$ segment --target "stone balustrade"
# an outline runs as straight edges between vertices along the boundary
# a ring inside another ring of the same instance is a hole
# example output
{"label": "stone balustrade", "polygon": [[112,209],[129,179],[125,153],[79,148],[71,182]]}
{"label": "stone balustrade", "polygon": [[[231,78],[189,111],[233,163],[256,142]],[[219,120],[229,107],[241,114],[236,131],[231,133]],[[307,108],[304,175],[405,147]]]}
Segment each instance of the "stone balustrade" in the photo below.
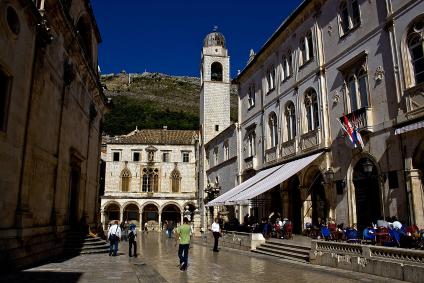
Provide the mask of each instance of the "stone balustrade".
{"label": "stone balustrade", "polygon": [[313,240],[311,245],[310,260],[312,264],[327,266],[365,273],[402,280],[413,282],[422,282],[424,275],[424,251],[417,250],[376,246],[346,243],[332,242]]}

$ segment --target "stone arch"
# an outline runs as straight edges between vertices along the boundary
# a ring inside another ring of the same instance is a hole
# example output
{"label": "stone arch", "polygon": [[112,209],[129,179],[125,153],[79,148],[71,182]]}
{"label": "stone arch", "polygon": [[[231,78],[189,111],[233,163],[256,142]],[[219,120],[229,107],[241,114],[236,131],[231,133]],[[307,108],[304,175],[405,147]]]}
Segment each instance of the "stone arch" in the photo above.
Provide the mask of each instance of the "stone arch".
{"label": "stone arch", "polygon": [[182,212],[185,210],[183,208],[178,202],[174,201],[169,201],[160,206],[159,210],[160,212],[161,213],[164,207],[166,207],[168,205],[174,205],[178,207],[178,209]]}
{"label": "stone arch", "polygon": [[121,207],[123,207],[123,221],[126,221],[130,223],[135,223],[137,227],[140,227],[140,209],[139,204],[133,201],[130,201]]}
{"label": "stone arch", "polygon": [[133,204],[137,206],[140,211],[142,208],[138,202],[130,200],[131,201],[127,201],[121,206],[123,210],[128,206],[128,205]]}
{"label": "stone arch", "polygon": [[302,177],[301,194],[303,201],[303,207],[304,223],[309,222],[315,225],[318,225],[320,221],[324,221],[329,218],[330,212],[330,206],[328,193],[324,185],[323,172],[318,166],[314,165],[308,168]]}
{"label": "stone arch", "polygon": [[157,208],[159,212],[160,207],[161,206],[157,203],[153,201],[149,201],[145,202],[142,206],[141,204],[141,211],[143,211],[145,207],[149,205],[153,205],[157,207],[155,208]]}
{"label": "stone arch", "polygon": [[181,215],[184,211],[182,207],[178,203],[172,201],[165,203],[161,208],[161,213],[162,221],[165,222],[165,221],[172,222],[174,227],[176,223],[180,223],[181,221]]}
{"label": "stone arch", "polygon": [[211,65],[211,81],[223,81],[223,67],[221,63],[219,62],[213,62]]}
{"label": "stone arch", "polygon": [[121,217],[121,207],[119,203],[115,201],[110,201],[106,203],[105,203],[102,208],[102,211],[104,219],[104,229],[108,229],[109,223],[113,220],[117,220],[119,221]]}
{"label": "stone arch", "polygon": [[109,205],[114,204],[116,204],[120,209],[121,207],[120,203],[116,202],[118,201],[112,200],[110,201],[109,201],[103,204],[101,208],[102,211],[106,209]]}
{"label": "stone arch", "polygon": [[[361,152],[353,156],[349,166],[347,170],[346,179],[346,184],[348,196],[348,205],[349,224],[350,226],[358,224],[358,220],[357,209],[359,208],[357,205],[357,189],[360,185],[354,178],[355,170],[361,161],[367,159],[375,166],[375,173],[372,175],[376,175],[378,179],[373,183],[377,190],[379,195],[380,206],[379,211],[381,215],[376,215],[373,217],[385,216],[384,202],[381,194],[384,188],[378,177],[381,175],[381,169],[379,164],[375,157],[370,154],[365,152]],[[360,225],[368,225],[368,223],[360,223]],[[371,186],[370,185],[369,181],[367,181],[367,187]],[[363,227],[357,227],[360,228],[365,228]],[[355,188],[355,183],[357,184]]]}
{"label": "stone arch", "polygon": [[142,205],[142,212],[141,227],[143,227],[143,229],[147,227],[148,230],[152,230],[159,231],[159,206],[157,203],[149,201]]}

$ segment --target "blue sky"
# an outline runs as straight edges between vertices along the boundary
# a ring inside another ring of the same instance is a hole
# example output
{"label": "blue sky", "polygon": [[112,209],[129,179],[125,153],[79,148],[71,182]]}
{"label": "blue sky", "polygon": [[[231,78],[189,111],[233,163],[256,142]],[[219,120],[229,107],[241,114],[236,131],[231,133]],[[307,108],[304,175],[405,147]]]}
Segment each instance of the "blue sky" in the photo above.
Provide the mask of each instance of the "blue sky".
{"label": "blue sky", "polygon": [[99,47],[99,63],[102,73],[115,73],[125,70],[129,72],[159,72],[171,75],[199,76],[200,54],[204,37],[216,26],[224,34],[231,59],[231,73],[233,78],[246,64],[251,47],[256,53],[288,15],[300,4],[301,0],[279,1],[223,0],[208,1],[194,0],[154,0],[150,1],[142,0],[93,0],[91,1],[103,41]]}

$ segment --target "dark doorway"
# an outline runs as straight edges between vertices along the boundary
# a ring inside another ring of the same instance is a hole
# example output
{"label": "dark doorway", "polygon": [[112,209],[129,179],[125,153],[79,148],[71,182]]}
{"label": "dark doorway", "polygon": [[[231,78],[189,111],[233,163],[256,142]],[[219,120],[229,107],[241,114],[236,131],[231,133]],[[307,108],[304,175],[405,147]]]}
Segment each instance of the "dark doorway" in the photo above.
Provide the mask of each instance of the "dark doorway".
{"label": "dark doorway", "polygon": [[313,179],[315,180],[315,181],[312,187],[312,221],[314,225],[316,225],[320,224],[320,219],[322,223],[323,222],[328,218],[328,206],[325,194],[325,190],[321,173],[320,175]]}
{"label": "dark doorway", "polygon": [[176,205],[172,204],[168,204],[170,205],[166,205],[162,210],[161,218],[163,223],[164,223],[166,219],[168,222],[171,221],[175,224],[181,222],[181,212],[179,208]]}
{"label": "dark doorway", "polygon": [[70,179],[69,190],[69,224],[74,228],[78,226],[79,224],[80,217],[79,216],[79,199],[80,185],[81,171],[80,166],[75,163],[71,165]]}
{"label": "dark doorway", "polygon": [[289,182],[289,215],[287,216],[290,221],[292,221],[293,225],[293,233],[298,234],[302,233],[302,225],[301,223],[302,215],[301,203],[302,205],[300,191],[299,185],[301,185],[297,176],[293,176],[288,182]]}
{"label": "dark doorway", "polygon": [[367,163],[372,163],[369,159],[363,158],[355,165],[353,173],[353,182],[355,189],[356,207],[357,225],[357,229],[360,231],[369,226],[372,222],[376,223],[376,220],[381,217],[381,207],[380,192],[378,178],[378,174],[376,166],[374,165],[372,170],[370,173],[366,173],[364,169]]}

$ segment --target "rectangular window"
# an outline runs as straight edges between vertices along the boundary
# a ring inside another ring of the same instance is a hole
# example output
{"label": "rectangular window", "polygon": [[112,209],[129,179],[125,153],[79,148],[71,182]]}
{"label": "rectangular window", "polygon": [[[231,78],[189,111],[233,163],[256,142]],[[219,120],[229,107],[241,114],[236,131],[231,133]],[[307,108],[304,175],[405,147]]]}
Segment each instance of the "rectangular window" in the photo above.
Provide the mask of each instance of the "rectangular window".
{"label": "rectangular window", "polygon": [[140,160],[140,153],[138,152],[134,152],[133,155],[133,161],[135,162],[139,162]]}
{"label": "rectangular window", "polygon": [[187,152],[183,152],[182,155],[182,159],[184,163],[188,163],[189,161],[189,153]]}
{"label": "rectangular window", "polygon": [[168,163],[166,162],[170,162],[170,156],[169,152],[163,152],[162,161]]}
{"label": "rectangular window", "polygon": [[215,131],[219,131],[219,125],[215,125]]}
{"label": "rectangular window", "polygon": [[10,93],[10,86],[11,78],[9,77],[0,71],[0,131],[6,131],[8,114],[9,99]]}
{"label": "rectangular window", "polygon": [[118,152],[113,152],[113,161],[116,162],[120,161],[120,153]]}
{"label": "rectangular window", "polygon": [[218,150],[217,146],[214,150],[214,164],[215,166],[218,165],[219,160],[218,159]]}

